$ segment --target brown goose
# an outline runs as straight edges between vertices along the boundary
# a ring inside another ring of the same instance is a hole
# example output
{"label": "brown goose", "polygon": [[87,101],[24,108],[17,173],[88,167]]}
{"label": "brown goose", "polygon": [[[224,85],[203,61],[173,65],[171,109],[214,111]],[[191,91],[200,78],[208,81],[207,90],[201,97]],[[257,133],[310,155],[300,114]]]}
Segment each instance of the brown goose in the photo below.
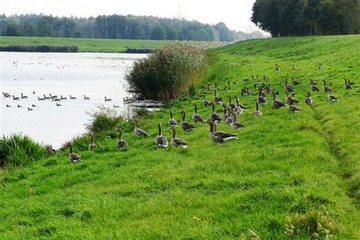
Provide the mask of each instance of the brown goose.
{"label": "brown goose", "polygon": [[288,107],[289,111],[296,113],[301,112],[301,109],[294,105],[289,105]]}
{"label": "brown goose", "polygon": [[207,107],[211,105],[211,102],[207,101],[205,98],[205,94],[201,95],[203,96],[203,103],[205,107]]}
{"label": "brown goose", "polygon": [[344,79],[345,83],[345,89],[347,90],[351,90],[352,88],[350,81],[350,79]]}
{"label": "brown goose", "polygon": [[233,122],[233,118],[231,114],[229,113],[227,113],[227,111],[228,107],[224,104],[223,105],[223,121],[228,124],[231,124]]}
{"label": "brown goose", "polygon": [[186,113],[184,109],[183,108],[180,112],[182,120],[181,121],[181,126],[184,131],[191,131],[195,129],[196,127],[189,122],[185,120]]}
{"label": "brown goose", "polygon": [[262,113],[259,108],[259,104],[257,100],[255,104],[256,105],[256,109],[253,113],[252,115],[255,117],[263,116],[262,115]]}
{"label": "brown goose", "polygon": [[96,146],[96,144],[94,142],[94,135],[91,131],[91,133],[89,133],[90,138],[90,142],[88,146],[89,151],[90,150],[93,150]]}
{"label": "brown goose", "polygon": [[236,106],[233,102],[232,104],[232,97],[230,96],[228,96],[229,102],[228,107],[232,112]]}
{"label": "brown goose", "polygon": [[215,122],[211,120],[206,121],[209,123],[210,127],[209,136],[212,141],[218,143],[223,143],[231,140],[238,139],[236,135],[234,134],[229,133],[220,131],[216,131],[214,130]]}
{"label": "brown goose", "polygon": [[156,138],[155,137],[155,142],[156,146],[160,148],[164,148],[168,147],[168,141],[166,137],[167,136],[162,135],[161,123],[158,123],[158,134]]}
{"label": "brown goose", "polygon": [[203,118],[200,114],[197,113],[197,105],[194,101],[193,106],[194,104],[194,112],[192,116],[192,120],[196,123],[199,122],[203,123],[205,122]]}
{"label": "brown goose", "polygon": [[239,97],[237,96],[235,96],[236,101],[236,105],[234,111],[236,114],[241,114],[245,109],[246,111],[247,107],[241,103],[239,101]]}
{"label": "brown goose", "polygon": [[148,137],[149,135],[147,132],[142,129],[138,127],[138,121],[136,118],[135,122],[134,133],[138,136],[144,137]]}
{"label": "brown goose", "polygon": [[307,92],[307,95],[305,99],[305,104],[308,105],[312,105],[313,101],[311,97],[311,96],[310,92]]}
{"label": "brown goose", "polygon": [[70,162],[75,163],[82,161],[81,157],[76,153],[73,152],[72,147],[72,143],[70,142],[68,143],[69,151],[69,155],[68,157]]}
{"label": "brown goose", "polygon": [[292,96],[289,96],[287,91],[286,93],[285,91],[286,97],[286,103],[289,105],[293,105],[299,103],[299,101],[295,98],[295,94],[293,92]]}
{"label": "brown goose", "polygon": [[219,104],[222,102],[222,98],[217,96],[217,92],[218,91],[214,90],[214,96],[213,101],[214,103]]}
{"label": "brown goose", "polygon": [[180,146],[185,149],[185,148],[189,147],[188,146],[185,140],[176,137],[176,131],[175,127],[171,127],[172,133],[172,135],[171,144],[176,147],[180,147]]}
{"label": "brown goose", "polygon": [[327,93],[331,93],[331,86],[330,88],[327,84],[326,86],[326,82],[324,78],[323,80],[323,84],[324,92]]}
{"label": "brown goose", "polygon": [[281,100],[276,98],[276,94],[274,92],[273,94],[273,99],[272,101],[273,107],[277,109],[282,107],[287,105],[286,104],[286,103],[282,101]]}
{"label": "brown goose", "polygon": [[220,123],[222,121],[222,117],[217,113],[215,111],[215,105],[216,104],[212,103],[212,112],[209,116],[210,120],[214,121],[216,123]]}
{"label": "brown goose", "polygon": [[334,102],[338,101],[338,98],[332,94],[331,90],[328,94],[328,100],[332,102]]}
{"label": "brown goose", "polygon": [[231,114],[233,115],[233,122],[229,124],[232,129],[237,130],[235,129],[245,128],[245,125],[237,121],[237,117],[235,113]]}
{"label": "brown goose", "polygon": [[127,141],[123,139],[122,138],[122,129],[120,128],[115,129],[117,130],[119,134],[117,143],[116,144],[116,145],[119,150],[123,150],[127,149],[128,145]]}
{"label": "brown goose", "polygon": [[170,111],[170,119],[168,121],[168,126],[170,127],[175,126],[175,128],[178,124],[177,122],[173,117],[173,113],[171,109]]}

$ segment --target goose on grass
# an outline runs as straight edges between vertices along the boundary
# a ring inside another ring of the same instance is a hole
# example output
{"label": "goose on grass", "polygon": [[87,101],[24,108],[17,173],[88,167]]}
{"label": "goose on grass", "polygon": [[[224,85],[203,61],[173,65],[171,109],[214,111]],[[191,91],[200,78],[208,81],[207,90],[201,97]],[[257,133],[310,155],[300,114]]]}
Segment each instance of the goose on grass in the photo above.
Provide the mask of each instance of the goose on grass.
{"label": "goose on grass", "polygon": [[171,144],[176,147],[180,147],[184,148],[184,149],[188,147],[188,145],[185,140],[184,140],[180,138],[176,137],[176,131],[175,127],[171,127],[172,133]]}
{"label": "goose on grass", "polygon": [[181,126],[184,131],[191,131],[195,129],[196,127],[189,122],[185,120],[186,113],[184,109],[183,108],[180,112],[182,120],[181,121]]}
{"label": "goose on grass", "polygon": [[96,145],[94,142],[94,135],[91,131],[89,134],[90,138],[90,142],[88,146],[89,151],[90,150],[95,150],[93,149],[97,146]]}
{"label": "goose on grass", "polygon": [[146,131],[140,128],[139,128],[138,124],[138,120],[136,118],[135,121],[134,134],[141,137],[148,137],[149,135]]}
{"label": "goose on grass", "polygon": [[123,150],[127,149],[128,145],[127,141],[123,139],[122,138],[122,129],[120,128],[115,129],[118,131],[118,141],[116,142],[116,146],[119,150]]}
{"label": "goose on grass", "polygon": [[166,137],[167,136],[162,135],[162,132],[161,123],[158,123],[158,134],[156,138],[155,139],[155,143],[157,147],[162,148],[167,148],[168,146],[168,141]]}
{"label": "goose on grass", "polygon": [[214,142],[217,143],[223,143],[227,142],[231,140],[238,139],[236,135],[234,134],[229,133],[221,131],[215,131],[215,122],[209,119],[208,121],[207,121],[210,127],[209,134],[210,139]]}
{"label": "goose on grass", "polygon": [[67,145],[69,148],[69,154],[68,158],[70,162],[75,163],[82,161],[81,157],[76,153],[74,151],[73,153],[72,144],[70,141]]}
{"label": "goose on grass", "polygon": [[197,113],[197,105],[194,101],[193,106],[194,104],[194,112],[192,116],[192,120],[196,123],[199,122],[203,123],[205,122],[203,118],[200,114]]}

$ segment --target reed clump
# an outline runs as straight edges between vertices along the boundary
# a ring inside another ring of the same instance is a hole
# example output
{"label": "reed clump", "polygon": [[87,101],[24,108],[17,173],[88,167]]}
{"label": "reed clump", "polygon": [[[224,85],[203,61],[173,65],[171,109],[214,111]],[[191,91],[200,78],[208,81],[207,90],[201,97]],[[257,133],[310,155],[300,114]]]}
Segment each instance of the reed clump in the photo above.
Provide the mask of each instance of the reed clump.
{"label": "reed clump", "polygon": [[194,88],[199,81],[205,68],[205,55],[203,49],[186,44],[177,44],[177,45],[161,48],[157,50],[147,58],[135,62],[131,70],[126,75],[126,79],[129,85],[129,90],[139,94],[142,98],[158,100],[165,100],[174,99]]}

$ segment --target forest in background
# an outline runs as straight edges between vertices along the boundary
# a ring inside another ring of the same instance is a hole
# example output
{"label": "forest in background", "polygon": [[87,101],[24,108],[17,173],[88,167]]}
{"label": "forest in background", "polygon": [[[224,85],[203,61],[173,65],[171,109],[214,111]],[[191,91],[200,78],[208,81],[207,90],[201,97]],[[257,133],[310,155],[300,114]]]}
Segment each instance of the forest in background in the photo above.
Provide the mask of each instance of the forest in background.
{"label": "forest in background", "polygon": [[299,36],[322,35],[356,34],[360,33],[360,0],[256,0],[253,6],[253,13],[251,19],[259,28],[267,32],[271,33],[272,36]]}
{"label": "forest in background", "polygon": [[7,16],[3,14],[0,17],[0,36],[60,37],[71,38],[91,38],[114,39],[140,39],[163,40],[213,41],[226,42],[234,42],[254,38],[260,38],[265,37],[261,32],[257,31],[250,33],[231,31],[225,24],[221,22],[214,25],[204,24],[197,21],[188,21],[184,19],[178,19],[162,18],[150,16],[116,15],[103,15],[95,17],[84,18],[72,17],[61,17],[39,14],[13,15]]}

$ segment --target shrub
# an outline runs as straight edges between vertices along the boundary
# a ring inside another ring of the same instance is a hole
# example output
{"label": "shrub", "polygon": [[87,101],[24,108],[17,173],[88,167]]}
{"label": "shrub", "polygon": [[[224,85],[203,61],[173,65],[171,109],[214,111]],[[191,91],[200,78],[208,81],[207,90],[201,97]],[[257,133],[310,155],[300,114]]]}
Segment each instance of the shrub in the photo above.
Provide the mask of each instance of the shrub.
{"label": "shrub", "polygon": [[87,112],[90,117],[90,122],[86,125],[86,129],[96,134],[106,131],[114,131],[114,130],[120,123],[125,121],[124,117],[121,115],[115,110],[110,108],[106,108],[105,106],[98,106],[98,109],[92,112]]}
{"label": "shrub", "polygon": [[296,214],[291,217],[286,217],[285,229],[285,233],[288,237],[292,238],[299,237],[305,237],[311,239],[328,239],[334,237],[335,231],[335,226],[333,218],[331,213],[325,207],[321,207],[323,208],[319,210],[318,209],[312,208],[303,214]]}
{"label": "shrub", "polygon": [[203,72],[205,64],[205,55],[203,50],[194,46],[183,44],[177,44],[176,46],[164,47],[157,50],[147,58],[135,62],[132,69],[127,73],[125,77],[129,85],[129,90],[136,93],[140,94],[142,98],[158,100],[166,100],[176,98],[181,94],[186,92],[197,84]]}
{"label": "shrub", "polygon": [[46,156],[47,154],[45,147],[35,142],[30,138],[26,136],[22,136],[21,134],[15,134],[8,137],[4,136],[0,141],[0,168],[8,167],[12,167],[23,166],[40,159]]}

